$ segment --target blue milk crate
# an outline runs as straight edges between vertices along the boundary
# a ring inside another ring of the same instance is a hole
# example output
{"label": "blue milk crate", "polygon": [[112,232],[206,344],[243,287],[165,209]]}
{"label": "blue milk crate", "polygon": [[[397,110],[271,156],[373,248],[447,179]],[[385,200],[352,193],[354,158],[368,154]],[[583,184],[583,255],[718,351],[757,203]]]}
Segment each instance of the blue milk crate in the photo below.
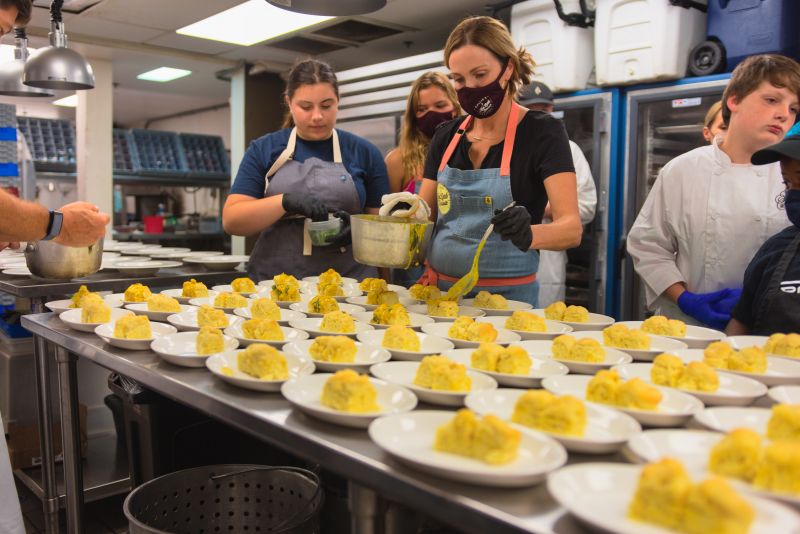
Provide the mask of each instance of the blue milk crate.
{"label": "blue milk crate", "polygon": [[730,72],[747,56],[766,53],[778,53],[800,60],[800,32],[797,27],[800,22],[800,0],[708,0],[707,23],[707,40],[696,46],[690,55],[689,65],[691,73],[695,75],[706,75],[718,72]]}
{"label": "blue milk crate", "polygon": [[133,173],[139,166],[138,154],[132,136],[128,130],[114,128],[113,133],[113,144],[114,156],[113,169],[115,173]]}
{"label": "blue milk crate", "polygon": [[184,176],[187,172],[187,165],[178,134],[173,132],[139,129],[132,129],[131,133],[138,157],[138,167],[135,167],[136,172],[143,174],[166,176]]}
{"label": "blue milk crate", "polygon": [[228,157],[221,136],[181,133],[180,138],[187,163],[189,173],[195,176],[214,178],[230,178],[230,167]]}
{"label": "blue milk crate", "polygon": [[18,117],[18,127],[25,137],[35,163],[37,170],[74,172],[76,168],[76,138],[74,121],[25,117]]}

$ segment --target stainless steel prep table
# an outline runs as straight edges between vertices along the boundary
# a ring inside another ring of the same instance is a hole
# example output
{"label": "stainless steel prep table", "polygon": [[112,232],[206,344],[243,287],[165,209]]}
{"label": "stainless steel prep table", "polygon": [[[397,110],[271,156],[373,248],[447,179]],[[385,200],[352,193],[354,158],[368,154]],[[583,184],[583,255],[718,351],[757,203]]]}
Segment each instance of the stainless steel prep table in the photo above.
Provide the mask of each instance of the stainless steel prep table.
{"label": "stainless steel prep table", "polygon": [[[140,282],[152,287],[177,286],[190,277],[210,285],[229,283],[233,278],[243,275],[242,271],[233,270],[219,272],[209,271],[200,266],[194,265],[162,270],[154,275],[133,278],[116,273],[99,272],[89,276],[68,281],[49,281],[28,277],[0,275],[0,291],[22,298],[31,299],[31,308],[35,313],[46,312],[44,304],[59,297],[76,292],[82,284],[92,291],[123,291],[130,284]],[[51,397],[48,379],[49,375],[50,361],[47,357],[47,341],[34,334],[34,352],[36,375],[36,389],[38,422],[42,455],[42,478],[40,491],[34,491],[41,496],[44,508],[45,530],[49,533],[58,532],[58,520],[59,500],[56,481],[55,458],[52,442],[52,428]],[[68,380],[70,374],[75,374],[75,359],[66,354],[59,360],[58,373],[60,382]],[[65,468],[65,485],[83,488],[80,472],[75,473]],[[78,419],[77,411],[72,414],[67,414],[67,419],[74,416],[76,424]],[[82,494],[70,497],[67,491],[67,498],[83,498]],[[61,435],[66,443],[66,432]],[[74,400],[77,409],[77,395]]]}
{"label": "stainless steel prep table", "polygon": [[[97,335],[73,331],[52,313],[24,316],[23,325],[35,334],[55,345],[57,358],[63,358],[69,352],[124,375],[165,396],[194,408],[292,453],[313,461],[346,478],[364,491],[351,491],[351,495],[365,493],[368,501],[373,491],[389,499],[415,509],[456,528],[477,534],[526,532],[572,534],[584,532],[583,528],[552,499],[543,484],[531,488],[513,489],[486,488],[447,481],[406,467],[389,457],[369,439],[366,430],[350,429],[316,420],[292,409],[280,393],[260,393],[233,387],[217,379],[206,368],[194,369],[175,366],[164,361],[151,351],[127,351],[107,345]],[[77,430],[63,432],[64,438],[74,440],[65,450],[64,464],[80,465]],[[76,376],[70,373],[69,380],[59,380],[62,405],[76,394]],[[67,498],[71,527],[80,528],[81,500]],[[577,456],[570,453],[570,461],[618,461],[620,456]],[[365,517],[359,510],[360,502],[352,510],[355,517]],[[77,428],[77,417],[70,422]],[[73,485],[68,491],[77,491]]]}

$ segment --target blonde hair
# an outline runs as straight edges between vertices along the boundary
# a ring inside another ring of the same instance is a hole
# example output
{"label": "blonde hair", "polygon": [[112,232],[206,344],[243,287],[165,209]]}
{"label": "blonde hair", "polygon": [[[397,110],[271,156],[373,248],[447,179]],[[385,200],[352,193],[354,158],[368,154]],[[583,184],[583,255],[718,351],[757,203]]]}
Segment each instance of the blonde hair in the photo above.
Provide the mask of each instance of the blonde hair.
{"label": "blonde hair", "polygon": [[703,126],[710,129],[718,114],[721,113],[722,102],[721,100],[713,103],[708,110],[705,116]]}
{"label": "blonde hair", "polygon": [[461,108],[455,90],[446,76],[439,72],[427,72],[419,76],[412,85],[403,119],[403,124],[398,148],[402,158],[403,170],[403,188],[420,173],[423,168],[429,145],[431,140],[421,132],[418,126],[416,116],[416,110],[419,103],[419,93],[426,88],[437,87],[444,91],[448,99],[454,106],[454,116],[461,115]]}
{"label": "blonde hair", "polygon": [[501,21],[487,16],[475,16],[464,19],[454,28],[449,36],[444,49],[444,55],[445,65],[449,66],[449,58],[453,51],[467,45],[475,45],[484,48],[493,54],[504,67],[507,63],[513,66],[513,72],[509,80],[507,87],[508,94],[515,98],[520,88],[530,83],[535,63],[531,55],[522,47],[516,48],[508,29]]}

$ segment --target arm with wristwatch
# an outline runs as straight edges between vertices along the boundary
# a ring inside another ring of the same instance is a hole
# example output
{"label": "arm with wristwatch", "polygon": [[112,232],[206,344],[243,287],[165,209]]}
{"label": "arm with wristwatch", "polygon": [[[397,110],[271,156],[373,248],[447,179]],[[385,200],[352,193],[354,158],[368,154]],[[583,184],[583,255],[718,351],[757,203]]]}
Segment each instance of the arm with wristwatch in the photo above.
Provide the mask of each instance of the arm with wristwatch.
{"label": "arm with wristwatch", "polygon": [[86,202],[76,202],[68,204],[57,210],[50,210],[40,205],[19,199],[7,193],[0,191],[0,249],[8,247],[17,248],[20,241],[52,240],[62,245],[75,247],[86,246],[95,242],[104,235],[106,226],[110,220],[108,215],[100,212],[96,206]]}

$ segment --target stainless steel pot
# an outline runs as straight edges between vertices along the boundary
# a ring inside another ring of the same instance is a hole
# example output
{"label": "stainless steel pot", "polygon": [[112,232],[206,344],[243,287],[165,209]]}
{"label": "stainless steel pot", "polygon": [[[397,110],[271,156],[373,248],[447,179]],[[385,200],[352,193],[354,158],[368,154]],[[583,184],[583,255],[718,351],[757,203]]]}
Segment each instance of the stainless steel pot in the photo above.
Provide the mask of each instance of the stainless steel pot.
{"label": "stainless steel pot", "polygon": [[83,247],[67,247],[51,241],[45,241],[29,242],[25,250],[26,263],[32,274],[41,278],[56,279],[70,279],[84,276],[99,271],[102,262],[103,238],[100,238],[96,243]]}
{"label": "stainless steel pot", "polygon": [[423,222],[415,219],[363,214],[351,216],[351,228],[354,258],[357,262],[372,266],[404,269],[421,264],[425,258],[429,241],[433,233],[434,223],[427,221]]}

